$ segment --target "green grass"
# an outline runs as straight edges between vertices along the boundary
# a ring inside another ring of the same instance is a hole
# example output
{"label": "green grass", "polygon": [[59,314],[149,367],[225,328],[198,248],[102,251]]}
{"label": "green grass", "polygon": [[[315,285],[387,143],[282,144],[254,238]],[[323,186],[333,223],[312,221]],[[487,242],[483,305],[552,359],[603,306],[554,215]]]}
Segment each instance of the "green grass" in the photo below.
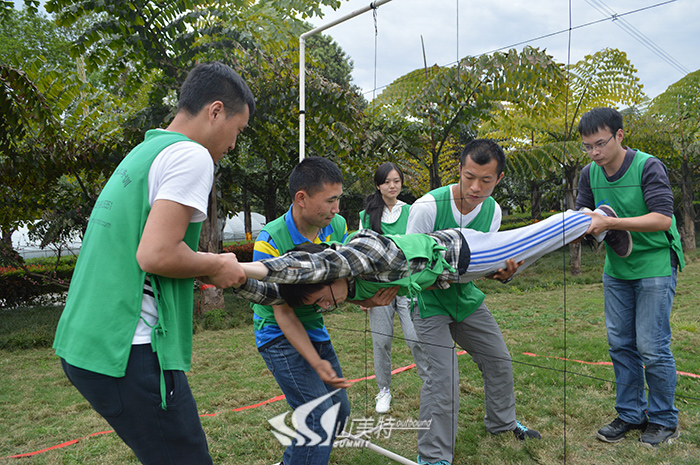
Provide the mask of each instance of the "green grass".
{"label": "green grass", "polygon": [[[651,451],[637,445],[638,431],[619,444],[605,444],[595,439],[595,431],[614,417],[615,388],[612,366],[579,363],[562,359],[596,362],[609,361],[603,315],[603,298],[600,280],[602,254],[584,250],[584,274],[574,278],[562,272],[563,254],[545,257],[507,285],[489,281],[478,282],[487,295],[487,303],[499,323],[513,358],[518,419],[543,433],[543,441],[517,442],[511,434],[491,436],[483,425],[483,384],[478,370],[467,354],[459,356],[461,400],[455,464],[700,464],[700,379],[679,375],[676,404],[680,411],[681,438],[673,445]],[[227,293],[227,310],[196,318],[193,365],[189,379],[201,413],[211,415],[201,417],[215,463],[267,465],[280,460],[283,448],[271,434],[267,420],[290,409],[283,400],[252,409],[233,411],[280,395],[279,389],[255,348],[248,305]],[[90,436],[111,429],[66,380],[51,349],[40,345],[25,349],[0,350],[0,462],[39,464],[118,464],[138,463],[131,452],[114,433]],[[700,253],[689,254],[688,267],[680,275],[672,317],[673,349],[679,371],[700,374],[700,314],[697,309],[700,293]],[[346,377],[356,379],[372,373],[371,335],[367,331],[366,314],[349,304],[339,311],[325,318]],[[414,369],[393,376],[391,418],[398,420],[417,420],[421,383]],[[0,336],[43,326],[49,335],[60,309],[45,307],[1,312]],[[373,410],[376,383],[361,381],[348,390],[353,411],[350,420],[379,419]],[[376,444],[415,460],[416,452],[415,431],[393,431],[389,437],[372,438]],[[367,449],[335,449],[330,462],[339,465],[396,463]],[[392,355],[395,368],[413,363],[406,344],[397,339]],[[42,450],[75,439],[79,442],[17,461],[3,457]],[[396,335],[402,335],[397,322]]]}

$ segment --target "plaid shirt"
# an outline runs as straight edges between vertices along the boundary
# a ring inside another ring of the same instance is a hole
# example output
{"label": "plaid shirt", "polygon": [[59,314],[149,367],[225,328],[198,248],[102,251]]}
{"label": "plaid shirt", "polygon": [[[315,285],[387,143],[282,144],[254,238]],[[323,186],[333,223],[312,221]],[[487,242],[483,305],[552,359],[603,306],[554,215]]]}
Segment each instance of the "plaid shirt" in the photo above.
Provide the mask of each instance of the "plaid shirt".
{"label": "plaid shirt", "polygon": [[[248,278],[245,284],[235,291],[240,296],[253,302],[265,305],[276,305],[285,303],[278,293],[277,283],[306,283],[331,281],[342,278],[348,278],[349,298],[353,299],[355,292],[355,278],[367,281],[387,283],[399,280],[409,275],[409,265],[411,274],[421,271],[426,267],[428,260],[420,258],[414,259],[408,264],[404,254],[392,240],[373,231],[365,229],[358,232],[346,244],[332,243],[329,248],[317,253],[292,251],[278,257],[261,260],[269,271],[263,282]],[[465,273],[469,257],[468,247],[460,231],[456,229],[449,229],[426,234],[435,240],[437,244],[446,248],[443,254],[448,264],[454,268],[455,272],[446,269],[438,277],[434,285],[441,289],[449,288],[449,283],[459,279],[459,273]]]}

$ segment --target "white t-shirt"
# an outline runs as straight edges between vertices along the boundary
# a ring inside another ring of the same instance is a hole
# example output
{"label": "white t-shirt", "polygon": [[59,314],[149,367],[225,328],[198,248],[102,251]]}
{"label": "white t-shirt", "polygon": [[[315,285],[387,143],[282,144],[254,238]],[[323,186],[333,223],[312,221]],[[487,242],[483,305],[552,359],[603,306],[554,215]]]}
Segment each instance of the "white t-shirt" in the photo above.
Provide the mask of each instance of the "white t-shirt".
{"label": "white t-shirt", "polygon": [[[437,205],[436,200],[431,193],[428,193],[414,202],[410,209],[406,234],[418,233],[428,233],[433,231],[437,214]],[[462,214],[458,209],[454,197],[452,187],[456,184],[450,185],[450,202],[454,219],[459,227],[464,227],[470,223],[479,213],[482,207],[483,203],[481,203],[475,208],[467,214]],[[502,216],[500,205],[496,202],[494,214],[489,232],[495,232],[499,230],[501,222]]]}
{"label": "white t-shirt", "polygon": [[[170,200],[195,209],[190,222],[200,222],[207,218],[207,208],[214,177],[214,166],[212,158],[207,149],[197,143],[188,141],[182,141],[169,146],[159,153],[154,160],[150,168],[148,180],[149,194],[149,203],[151,207],[156,200]],[[141,316],[135,332],[132,344],[147,344],[151,342],[151,327],[157,323],[158,317],[157,308],[150,283],[147,279],[144,289]]]}

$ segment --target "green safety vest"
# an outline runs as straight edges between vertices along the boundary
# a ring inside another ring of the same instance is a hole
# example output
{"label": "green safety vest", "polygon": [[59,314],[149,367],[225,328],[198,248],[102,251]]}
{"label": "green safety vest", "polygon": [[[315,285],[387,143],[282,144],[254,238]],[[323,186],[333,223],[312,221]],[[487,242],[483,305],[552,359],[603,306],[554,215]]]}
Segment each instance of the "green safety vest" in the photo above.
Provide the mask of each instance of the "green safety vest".
{"label": "green safety vest", "polygon": [[[293,241],[290,233],[286,225],[285,214],[269,223],[265,226],[263,230],[268,232],[275,244],[280,255],[289,251],[297,245]],[[324,321],[321,313],[318,313],[312,305],[305,305],[293,309],[296,315],[302,323],[306,330],[318,329],[324,327]],[[272,325],[278,325],[274,317],[274,311],[272,306],[268,306],[257,304],[250,304],[258,318],[254,319],[254,327],[256,331],[265,326]],[[329,241],[342,242],[346,227],[345,219],[341,215],[336,215],[329,224],[334,228]]]}
{"label": "green safety vest", "polygon": [[401,279],[391,282],[373,282],[359,279],[355,280],[355,293],[354,300],[363,300],[371,297],[382,288],[400,286],[398,295],[407,296],[421,300],[421,292],[432,285],[445,268],[454,271],[444,258],[442,252],[446,247],[440,246],[432,237],[422,234],[411,234],[409,235],[387,235],[403,252],[408,263],[415,258],[423,258],[428,259],[428,264],[425,269]]}
{"label": "green safety vest", "polygon": [[[471,282],[467,283],[452,283],[449,289],[429,290],[422,293],[423,304],[419,303],[420,314],[421,318],[438,315],[447,315],[460,322],[473,313],[483,302],[486,295]],[[495,200],[490,196],[482,203],[480,211],[474,219],[467,225],[460,225],[455,221],[452,209],[452,202],[450,192],[451,186],[444,186],[429,192],[435,199],[437,210],[433,231],[454,228],[467,228],[488,233],[490,229],[495,211]]]}
{"label": "green safety vest", "polygon": [[[410,205],[408,204],[401,205],[401,213],[398,219],[393,223],[381,223],[382,227],[382,234],[405,234],[409,215]],[[369,217],[365,215],[365,210],[363,210],[359,213],[361,220],[361,228],[366,229],[371,229],[371,223]]]}
{"label": "green safety vest", "polygon": [[[628,257],[622,258],[615,254],[606,243],[605,273],[617,279],[631,280],[671,275],[670,249],[674,250],[678,256],[680,270],[685,266],[681,243],[674,214],[671,227],[668,231],[644,232],[630,232],[634,248]],[[592,162],[590,169],[590,184],[596,205],[609,204],[620,218],[642,216],[650,212],[645,202],[641,185],[642,173],[646,162],[652,155],[637,151],[629,168],[620,179],[612,182],[608,181],[602,168]]]}
{"label": "green safety vest", "polygon": [[[191,140],[179,133],[159,130],[151,130],[146,133],[145,140],[131,151],[118,166],[103,189],[93,209],[69,289],[65,308],[59,321],[53,346],[57,355],[76,367],[114,377],[124,377],[136,327],[140,318],[146,273],[140,268],[136,260],[136,253],[150,209],[148,198],[148,175],[152,162],[161,151],[174,143]],[[190,370],[192,343],[193,279],[176,279],[150,275],[159,317],[151,335],[153,349],[157,354],[162,370]],[[184,240],[193,251],[197,249],[202,222],[188,224]]]}

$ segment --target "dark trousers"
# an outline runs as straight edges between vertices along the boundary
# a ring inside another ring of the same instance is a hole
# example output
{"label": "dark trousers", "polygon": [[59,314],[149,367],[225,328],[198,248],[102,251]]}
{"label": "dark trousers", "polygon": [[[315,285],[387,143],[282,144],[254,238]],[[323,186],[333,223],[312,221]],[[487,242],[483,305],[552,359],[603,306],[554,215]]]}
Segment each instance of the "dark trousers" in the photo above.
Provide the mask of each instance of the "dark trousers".
{"label": "dark trousers", "polygon": [[163,410],[161,404],[159,363],[149,344],[132,346],[125,376],[117,378],[78,368],[61,359],[64,371],[71,382],[99,414],[104,417],[118,435],[133,451],[143,464],[212,464],[205,435],[197,411],[197,407],[184,372],[180,371],[164,371],[165,378],[167,410]]}

